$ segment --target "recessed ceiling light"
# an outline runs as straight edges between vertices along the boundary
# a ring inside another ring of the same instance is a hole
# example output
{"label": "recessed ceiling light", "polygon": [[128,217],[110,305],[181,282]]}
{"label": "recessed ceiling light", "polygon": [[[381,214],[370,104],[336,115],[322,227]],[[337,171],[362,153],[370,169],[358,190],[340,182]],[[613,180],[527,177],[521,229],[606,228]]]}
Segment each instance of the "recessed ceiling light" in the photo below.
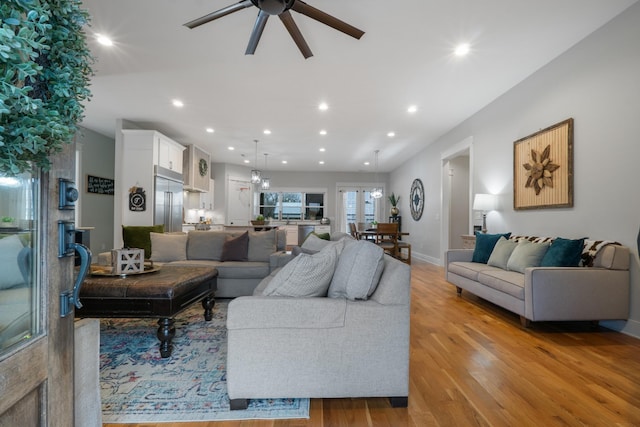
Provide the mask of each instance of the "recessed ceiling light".
{"label": "recessed ceiling light", "polygon": [[324,152],[327,150],[323,147],[322,147],[320,148],[319,149],[320,152]]}
{"label": "recessed ceiling light", "polygon": [[323,161],[319,161],[320,166],[321,165],[324,165],[326,163]]}
{"label": "recessed ceiling light", "polygon": [[212,128],[206,128],[206,132],[209,133],[214,133],[214,129]]}
{"label": "recessed ceiling light", "polygon": [[408,113],[412,113],[412,114],[416,112],[417,112],[417,107],[416,105],[412,105],[408,107],[408,110],[407,108]]}
{"label": "recessed ceiling light", "polygon": [[387,136],[390,137],[395,137],[395,132],[391,131],[392,132],[388,132]]}
{"label": "recessed ceiling light", "polygon": [[176,107],[180,108],[184,106],[184,103],[181,101],[177,99],[174,99],[172,102],[172,104]]}
{"label": "recessed ceiling light", "polygon": [[235,148],[233,146],[229,146],[228,149],[228,150],[233,151]]}
{"label": "recessed ceiling light", "polygon": [[271,133],[272,132],[268,129],[266,129],[262,132],[266,135],[270,135]]}
{"label": "recessed ceiling light", "polygon": [[327,108],[329,108],[327,103],[323,102],[321,103],[320,103],[318,107],[320,109],[318,110],[325,111],[329,109]]}
{"label": "recessed ceiling light", "polygon": [[250,163],[250,160],[246,159],[244,159],[244,163],[246,164]]}
{"label": "recessed ceiling light", "polygon": [[287,160],[282,160],[282,164],[287,164],[288,163]]}
{"label": "recessed ceiling light", "polygon": [[98,42],[99,43],[104,46],[113,46],[113,41],[108,37],[101,34],[97,34],[95,35]]}
{"label": "recessed ceiling light", "polygon": [[319,134],[322,135],[327,135],[327,131],[323,129],[324,130],[320,130]]}
{"label": "recessed ceiling light", "polygon": [[463,56],[467,55],[470,51],[470,45],[467,43],[462,43],[455,47],[454,54],[457,56]]}
{"label": "recessed ceiling light", "polygon": [[365,161],[363,164],[366,166],[367,166],[371,163],[369,161]]}

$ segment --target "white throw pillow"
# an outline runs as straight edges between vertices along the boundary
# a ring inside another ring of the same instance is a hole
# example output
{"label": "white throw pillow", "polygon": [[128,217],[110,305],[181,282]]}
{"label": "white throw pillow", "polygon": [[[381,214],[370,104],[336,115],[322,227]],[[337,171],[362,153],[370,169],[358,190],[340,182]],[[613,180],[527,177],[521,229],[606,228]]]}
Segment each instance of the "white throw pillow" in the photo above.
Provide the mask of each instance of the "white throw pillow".
{"label": "white throw pillow", "polygon": [[0,271],[2,272],[0,275],[0,289],[5,289],[25,283],[25,281],[18,264],[18,255],[24,246],[17,235],[10,235],[10,236],[0,239]]}
{"label": "white throw pillow", "polygon": [[264,290],[262,295],[269,296],[306,297],[317,297],[326,296],[333,275],[337,257],[337,251],[336,246],[332,245],[313,255],[302,253],[286,264],[271,280]]}
{"label": "white throw pillow", "polygon": [[188,234],[182,233],[169,234],[163,233],[158,233],[150,232],[151,246],[151,260],[155,262],[161,262],[182,261],[187,259],[186,254]]}
{"label": "white throw pillow", "polygon": [[372,295],[378,284],[384,268],[384,250],[377,245],[370,242],[362,241],[354,241],[346,244],[339,257],[335,272],[330,285],[328,293],[328,297],[335,298],[346,298],[350,300],[365,300]]}
{"label": "white throw pillow", "polygon": [[550,245],[550,242],[540,243],[533,243],[527,240],[519,241],[509,258],[507,264],[507,269],[513,271],[524,273],[525,269],[529,267],[539,267],[543,258]]}
{"label": "white throw pillow", "polygon": [[507,264],[510,257],[512,253],[518,244],[515,240],[509,240],[502,236],[496,243],[487,263],[487,265],[497,267],[502,269],[507,270]]}

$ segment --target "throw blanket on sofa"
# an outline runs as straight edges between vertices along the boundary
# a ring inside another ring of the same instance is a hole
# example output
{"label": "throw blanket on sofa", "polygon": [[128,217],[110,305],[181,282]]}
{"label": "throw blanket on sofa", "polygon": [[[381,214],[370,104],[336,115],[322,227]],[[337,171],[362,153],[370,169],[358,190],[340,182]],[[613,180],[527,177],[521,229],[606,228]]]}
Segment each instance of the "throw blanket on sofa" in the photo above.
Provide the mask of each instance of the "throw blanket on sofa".
{"label": "throw blanket on sofa", "polygon": [[[619,242],[608,240],[596,240],[584,239],[584,247],[581,256],[580,266],[589,267],[593,267],[595,258],[600,250],[609,244],[620,245]],[[509,239],[516,241],[527,240],[534,243],[553,242],[554,239],[549,237],[543,237],[520,235],[513,235]]]}

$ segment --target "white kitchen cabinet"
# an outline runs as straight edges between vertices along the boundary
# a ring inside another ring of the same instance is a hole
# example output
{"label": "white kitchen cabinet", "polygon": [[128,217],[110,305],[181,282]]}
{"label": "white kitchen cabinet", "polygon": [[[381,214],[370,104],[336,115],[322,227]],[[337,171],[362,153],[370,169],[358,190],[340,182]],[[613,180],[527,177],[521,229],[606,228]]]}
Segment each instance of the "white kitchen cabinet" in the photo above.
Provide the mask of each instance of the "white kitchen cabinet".
{"label": "white kitchen cabinet", "polygon": [[298,226],[296,225],[283,225],[285,226],[280,227],[286,231],[286,245],[289,246],[293,246],[298,245]]}
{"label": "white kitchen cabinet", "polygon": [[183,173],[183,153],[185,147],[157,132],[155,132],[154,139],[154,150],[157,154],[157,159],[154,164],[179,173]]}
{"label": "white kitchen cabinet", "polygon": [[208,192],[210,189],[210,177],[211,173],[210,168],[210,154],[195,145],[188,145],[183,155],[182,162],[184,181],[184,188],[189,191]]}

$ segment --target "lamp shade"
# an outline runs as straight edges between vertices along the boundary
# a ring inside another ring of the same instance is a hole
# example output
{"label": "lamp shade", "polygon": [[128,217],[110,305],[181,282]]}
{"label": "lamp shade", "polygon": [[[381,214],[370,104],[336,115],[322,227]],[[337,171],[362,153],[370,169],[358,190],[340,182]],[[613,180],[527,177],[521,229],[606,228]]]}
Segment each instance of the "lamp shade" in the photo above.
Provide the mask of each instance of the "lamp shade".
{"label": "lamp shade", "polygon": [[473,206],[473,210],[475,210],[487,212],[491,211],[496,210],[497,201],[495,195],[489,194],[476,194],[474,200]]}

